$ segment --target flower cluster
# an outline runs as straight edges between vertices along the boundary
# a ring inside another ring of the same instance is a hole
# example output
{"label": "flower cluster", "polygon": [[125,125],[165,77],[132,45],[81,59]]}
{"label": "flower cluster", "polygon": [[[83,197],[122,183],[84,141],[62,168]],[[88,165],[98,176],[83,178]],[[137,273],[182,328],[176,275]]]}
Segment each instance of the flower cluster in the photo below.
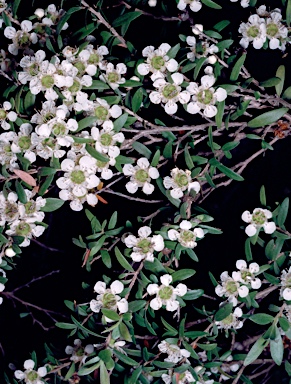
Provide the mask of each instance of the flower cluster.
{"label": "flower cluster", "polygon": [[230,277],[227,271],[225,271],[220,275],[221,284],[217,285],[215,289],[216,294],[220,297],[225,296],[229,302],[230,302],[235,306],[237,306],[238,302],[237,298],[239,297],[244,298],[249,295],[249,288],[255,289],[259,289],[261,286],[261,280],[256,277],[260,269],[258,263],[250,263],[249,268],[244,260],[237,260],[236,265],[238,271],[234,271]]}
{"label": "flower cluster", "polygon": [[287,41],[288,34],[288,30],[286,26],[281,22],[282,19],[281,10],[277,8],[270,12],[266,12],[266,6],[262,4],[257,10],[257,14],[250,16],[247,23],[242,23],[239,28],[239,31],[243,36],[239,43],[245,48],[249,47],[249,43],[252,43],[255,49],[259,49],[264,46],[265,42],[269,42],[269,49],[279,49],[283,51],[285,50]]}

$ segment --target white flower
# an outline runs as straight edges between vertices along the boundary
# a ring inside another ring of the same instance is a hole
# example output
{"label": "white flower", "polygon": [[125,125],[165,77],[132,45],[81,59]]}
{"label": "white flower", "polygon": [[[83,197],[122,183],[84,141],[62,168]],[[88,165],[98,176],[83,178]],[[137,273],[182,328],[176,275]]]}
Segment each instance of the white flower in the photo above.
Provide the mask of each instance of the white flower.
{"label": "white flower", "polygon": [[184,220],[180,223],[180,231],[174,230],[176,229],[171,229],[168,231],[168,235],[169,239],[173,241],[178,240],[179,243],[184,247],[189,248],[193,248],[197,246],[196,240],[197,236],[199,238],[203,238],[204,236],[204,231],[200,228],[196,228],[195,227],[193,231],[189,230],[192,228],[192,224],[190,221]]}
{"label": "white flower", "polygon": [[177,103],[178,101],[182,104],[186,104],[190,99],[190,93],[187,91],[182,91],[180,86],[184,79],[183,75],[179,73],[175,73],[171,75],[173,83],[166,82],[163,78],[158,79],[154,82],[153,86],[159,90],[155,91],[152,91],[149,96],[150,100],[155,104],[159,104],[161,103],[165,104],[165,112],[170,115],[175,114],[178,108]]}
{"label": "white flower", "polygon": [[91,134],[93,138],[96,142],[95,143],[95,148],[98,152],[107,154],[111,158],[116,158],[120,154],[120,150],[116,143],[122,143],[124,140],[124,134],[120,132],[116,133],[110,123],[108,126],[104,122],[102,131],[95,127],[91,128]]}
{"label": "white flower", "polygon": [[10,257],[10,258],[15,256],[16,254],[12,248],[7,248],[5,251],[5,256]]}
{"label": "white flower", "polygon": [[[241,0],[241,1],[240,3],[243,8],[249,7],[249,4],[250,0]],[[232,2],[236,2],[239,0],[229,0]]]}
{"label": "white flower", "polygon": [[17,114],[13,111],[8,112],[12,107],[11,103],[7,101],[5,101],[2,108],[0,108],[0,118],[1,126],[4,130],[8,130],[10,129],[10,125],[8,122],[8,121],[15,122],[17,118]]}
{"label": "white flower", "polygon": [[180,349],[177,345],[168,343],[164,340],[159,344],[158,345],[160,352],[169,354],[168,355],[168,357],[164,359],[164,361],[171,362],[175,363],[175,364],[182,360],[183,358],[187,358],[190,356],[190,352],[185,349]]}
{"label": "white flower", "polygon": [[272,49],[276,49],[278,48],[282,50],[285,50],[287,40],[288,30],[281,22],[282,16],[279,10],[278,10],[271,12],[269,16],[266,21],[266,35],[269,40],[269,47]]}
{"label": "white flower", "polygon": [[197,12],[201,9],[202,5],[200,1],[198,0],[179,0],[177,7],[180,10],[185,10],[188,4],[192,12]]}
{"label": "white flower", "polygon": [[291,268],[290,266],[288,271],[284,270],[282,271],[281,278],[281,285],[280,294],[283,298],[284,300],[291,301]]}
{"label": "white flower", "polygon": [[[88,114],[96,117],[97,119],[97,125],[104,125],[104,124],[108,127],[110,126],[113,130],[113,124],[111,120],[112,117],[116,119],[117,118],[122,114],[122,110],[118,105],[114,105],[110,107],[106,100],[100,98],[96,98],[96,101],[93,102],[87,101],[87,105],[86,109],[82,109],[88,111]],[[77,101],[78,101],[78,96],[76,97]]]}
{"label": "white flower", "polygon": [[45,229],[45,227],[44,226],[35,224],[35,218],[31,217],[27,218],[13,221],[10,225],[9,229],[5,231],[6,234],[10,236],[20,236],[24,238],[23,242],[18,246],[22,247],[26,247],[30,244],[30,240],[34,235],[34,237],[38,237],[42,235]]}
{"label": "white flower", "polygon": [[[64,15],[65,11],[62,9],[61,8],[58,12],[55,5],[54,4],[50,4],[46,10],[46,15],[49,16],[42,19],[42,23],[49,26],[50,27],[53,25],[57,24],[62,15]],[[68,27],[69,26],[67,22],[66,21],[62,27],[62,30],[66,30]]]}
{"label": "white flower", "polygon": [[4,36],[9,39],[12,39],[13,43],[8,45],[8,49],[11,54],[16,55],[18,54],[18,50],[27,48],[30,44],[30,43],[35,44],[37,43],[38,39],[37,34],[33,32],[31,33],[30,33],[33,28],[32,22],[29,20],[23,20],[20,25],[21,29],[17,31],[14,27],[10,26],[6,27],[4,31]]}
{"label": "white flower", "polygon": [[241,320],[237,319],[243,315],[242,310],[238,307],[236,307],[233,312],[234,313],[229,314],[227,317],[220,321],[216,321],[215,323],[218,327],[220,329],[239,329],[243,326],[243,322]]}
{"label": "white flower", "polygon": [[240,44],[244,47],[242,48],[247,48],[250,42],[252,42],[255,49],[260,49],[263,45],[266,40],[266,24],[264,19],[259,17],[258,15],[251,15],[249,18],[247,23],[241,23],[240,27],[239,28],[239,33],[241,33],[243,37],[240,41]]}
{"label": "white flower", "polygon": [[56,180],[56,183],[61,190],[58,196],[63,200],[72,200],[70,207],[74,210],[82,210],[82,203],[87,200],[90,205],[94,206],[97,204],[98,200],[94,194],[87,192],[90,190],[97,187],[100,183],[100,179],[95,175],[97,167],[95,159],[90,156],[82,156],[78,161],[78,165],[71,159],[66,159],[61,162],[61,169],[65,172],[64,176]]}
{"label": "white flower", "polygon": [[133,252],[131,254],[132,261],[139,262],[144,259],[153,263],[154,259],[154,251],[161,252],[164,248],[164,243],[163,239],[161,235],[154,235],[151,237],[148,236],[152,233],[150,227],[144,226],[139,229],[138,232],[139,237],[138,238],[132,235],[127,236],[124,240],[125,243],[128,248],[133,248]]}
{"label": "white flower", "polygon": [[33,150],[34,146],[31,140],[32,125],[28,123],[25,123],[20,125],[19,131],[17,136],[16,134],[11,145],[11,151],[14,153],[23,153],[23,156],[27,159],[32,163],[36,160],[36,156]]}
{"label": "white flower", "polygon": [[239,270],[232,273],[232,277],[233,277],[235,281],[238,281],[244,284],[251,284],[252,289],[259,289],[261,286],[261,281],[260,279],[255,277],[255,276],[259,271],[259,265],[256,263],[251,263],[247,269],[247,263],[243,260],[237,260],[236,265],[236,266]]}
{"label": "white flower", "polygon": [[23,69],[23,71],[18,73],[18,80],[23,84],[25,84],[30,81],[36,76],[38,75],[40,70],[41,64],[44,60],[46,55],[44,51],[42,50],[38,50],[35,54],[34,56],[25,56],[21,59],[19,64]]}
{"label": "white flower", "polygon": [[10,223],[18,219],[20,214],[19,211],[17,202],[18,198],[17,193],[13,192],[8,193],[7,198],[2,191],[1,193],[0,191],[0,226],[4,226],[6,222]]}
{"label": "white flower", "polygon": [[108,63],[105,68],[106,72],[105,74],[100,75],[100,79],[103,81],[108,83],[112,89],[116,89],[120,86],[119,85],[125,83],[125,78],[121,76],[127,72],[127,68],[125,64],[121,63],[117,64],[115,69],[113,64],[112,63]]}
{"label": "white flower", "polygon": [[147,287],[147,292],[151,295],[157,294],[155,298],[150,301],[150,307],[155,310],[159,309],[164,305],[166,306],[166,310],[172,312],[178,310],[179,306],[179,302],[176,299],[177,295],[181,297],[185,295],[187,291],[187,286],[181,283],[175,288],[170,285],[172,281],[172,275],[167,274],[160,277],[160,282],[161,280],[162,285],[158,286],[157,284],[149,284]]}
{"label": "white flower", "polygon": [[[126,299],[122,299],[119,295],[124,289],[124,285],[120,281],[116,280],[111,283],[110,288],[106,289],[106,285],[104,282],[100,281],[97,282],[94,287],[94,291],[98,294],[96,300],[91,300],[90,305],[91,310],[96,313],[100,312],[101,308],[109,309],[115,311],[119,310],[120,313],[126,313],[128,310],[128,303]],[[113,321],[107,318],[106,319],[107,322],[111,322]]]}
{"label": "white flower", "polygon": [[210,118],[215,116],[217,113],[217,109],[215,105],[214,105],[217,101],[220,102],[226,99],[227,93],[225,89],[219,87],[215,91],[213,87],[212,87],[216,80],[213,75],[204,75],[201,79],[201,86],[194,82],[192,82],[187,86],[187,90],[189,91],[192,96],[192,101],[187,106],[187,112],[194,114],[198,113],[202,109],[205,116]]}
{"label": "white flower", "polygon": [[47,370],[45,366],[41,367],[36,371],[34,369],[35,364],[33,360],[29,359],[24,362],[24,367],[25,371],[17,370],[14,373],[15,378],[19,380],[23,380],[28,384],[43,384],[43,382],[42,378],[47,375]]}
{"label": "white flower", "polygon": [[165,71],[173,72],[177,71],[178,67],[178,63],[175,59],[171,59],[167,56],[167,52],[171,49],[170,45],[166,43],[162,43],[157,50],[152,46],[148,46],[143,49],[142,54],[145,57],[147,57],[146,63],[139,64],[137,68],[138,73],[142,75],[146,75],[150,72],[152,73],[151,80],[154,81],[160,78],[165,78]]}
{"label": "white flower", "polygon": [[133,194],[137,191],[140,186],[143,192],[148,195],[153,192],[155,187],[150,183],[151,179],[157,179],[159,176],[159,172],[157,168],[151,167],[149,161],[145,158],[141,158],[137,160],[137,164],[138,165],[134,166],[130,164],[125,164],[123,168],[123,173],[127,176],[131,176],[130,181],[126,184],[126,188],[128,192]]}
{"label": "white flower", "polygon": [[163,183],[166,189],[168,189],[172,188],[170,192],[171,196],[174,198],[179,199],[183,196],[183,192],[187,190],[187,191],[194,190],[197,194],[200,190],[200,185],[197,181],[193,182],[191,176],[191,172],[190,170],[186,170],[184,171],[177,168],[175,168],[171,170],[171,177],[167,176],[164,178]]}
{"label": "white flower", "polygon": [[[186,41],[191,51],[187,53],[187,58],[192,61],[193,61],[197,58],[205,57],[207,58],[204,63],[204,64],[211,63],[209,64],[214,64],[217,60],[215,56],[212,54],[218,52],[218,48],[215,44],[211,44],[211,45],[207,42],[203,41],[199,41],[199,49],[198,51],[196,50],[197,44],[196,38],[193,36],[187,36]],[[196,30],[193,26],[192,30],[195,35]]]}
{"label": "white flower", "polygon": [[216,285],[215,290],[216,294],[220,297],[224,296],[227,297],[228,301],[232,303],[235,307],[237,304],[237,297],[239,296],[243,298],[247,296],[248,296],[249,290],[247,286],[243,285],[242,285],[236,280],[232,277],[229,276],[227,271],[224,271],[220,276],[221,281],[221,285]]}
{"label": "white flower", "polygon": [[94,351],[94,346],[91,344],[89,344],[84,347],[82,347],[82,343],[80,339],[75,339],[74,342],[74,347],[68,345],[65,349],[65,353],[69,355],[73,355],[69,358],[75,363],[80,362],[84,363],[88,355],[92,354]]}
{"label": "white flower", "polygon": [[269,210],[260,208],[255,208],[252,214],[248,211],[244,211],[242,215],[242,220],[249,224],[246,228],[245,230],[246,234],[250,237],[254,236],[262,227],[266,234],[271,234],[276,231],[276,226],[274,222],[268,222],[268,219],[272,218],[272,214]]}
{"label": "white flower", "polygon": [[7,8],[7,4],[5,0],[1,0],[0,3],[0,12],[2,12]]}

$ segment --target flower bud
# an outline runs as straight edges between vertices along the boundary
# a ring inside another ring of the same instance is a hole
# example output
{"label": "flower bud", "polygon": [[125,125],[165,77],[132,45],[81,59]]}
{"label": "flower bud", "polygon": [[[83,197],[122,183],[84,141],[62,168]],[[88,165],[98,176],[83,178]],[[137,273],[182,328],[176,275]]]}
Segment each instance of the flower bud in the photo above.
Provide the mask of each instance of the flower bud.
{"label": "flower bud", "polygon": [[40,8],[37,8],[34,13],[39,19],[43,18],[45,14],[44,9]]}
{"label": "flower bud", "polygon": [[157,4],[157,0],[149,0],[148,3],[149,6],[151,7],[155,7]]}
{"label": "flower bud", "polygon": [[198,35],[202,32],[203,32],[203,25],[201,24],[195,24],[192,28],[192,30],[193,34]]}
{"label": "flower bud", "polygon": [[212,55],[208,57],[208,63],[211,64],[215,64],[217,60],[217,58],[213,55]]}
{"label": "flower bud", "polygon": [[8,257],[14,257],[16,254],[12,248],[7,248],[5,251],[5,255]]}

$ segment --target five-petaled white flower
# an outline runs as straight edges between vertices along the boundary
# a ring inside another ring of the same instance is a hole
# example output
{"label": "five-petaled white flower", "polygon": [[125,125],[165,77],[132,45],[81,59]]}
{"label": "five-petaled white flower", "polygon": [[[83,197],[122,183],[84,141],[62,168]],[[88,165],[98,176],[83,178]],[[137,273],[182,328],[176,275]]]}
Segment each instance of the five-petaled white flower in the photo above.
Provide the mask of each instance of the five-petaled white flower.
{"label": "five-petaled white flower", "polygon": [[169,354],[168,355],[168,357],[164,359],[164,361],[171,362],[175,363],[175,364],[182,360],[183,358],[187,358],[190,356],[190,352],[185,349],[181,349],[178,345],[172,344],[164,340],[158,345],[160,352]]}
{"label": "five-petaled white flower", "polygon": [[73,355],[69,359],[75,363],[79,362],[84,363],[88,355],[92,354],[94,350],[94,346],[91,344],[89,344],[84,347],[82,347],[82,343],[80,339],[75,339],[74,342],[74,347],[68,345],[65,349],[65,353],[69,355]]}
{"label": "five-petaled white flower", "polygon": [[172,48],[168,43],[162,43],[157,50],[152,46],[148,46],[143,49],[142,54],[145,57],[147,57],[146,63],[142,63],[138,65],[137,69],[138,73],[142,75],[146,75],[150,72],[152,73],[151,80],[154,81],[160,78],[165,78],[165,71],[173,72],[177,71],[178,67],[178,63],[175,59],[171,59],[167,56],[167,52]]}
{"label": "five-petaled white flower", "polygon": [[[110,288],[106,288],[106,284],[104,282],[100,281],[97,282],[94,287],[94,291],[98,294],[96,300],[90,300],[90,308],[94,313],[99,313],[102,307],[108,309],[115,311],[119,310],[120,313],[126,313],[128,310],[128,303],[126,299],[122,298],[118,295],[124,290],[124,286],[122,282],[116,280],[111,283]],[[105,317],[107,322],[112,322],[112,320]]]}
{"label": "five-petaled white flower", "polygon": [[215,324],[217,325],[219,329],[239,329],[243,326],[243,322],[237,318],[240,318],[243,314],[241,308],[237,307],[236,307],[232,313],[231,313],[221,321],[216,321]]}
{"label": "five-petaled white flower", "polygon": [[99,130],[96,126],[91,129],[91,134],[93,138],[96,142],[95,143],[95,148],[98,152],[107,154],[111,158],[116,158],[120,154],[120,150],[116,143],[122,143],[125,138],[123,132],[115,132],[111,124],[107,125],[106,122],[103,125],[103,129]]}
{"label": "five-petaled white flower", "polygon": [[187,293],[187,287],[185,284],[179,283],[176,288],[170,285],[172,282],[172,275],[166,274],[160,277],[162,285],[154,284],[149,284],[147,287],[147,292],[151,295],[157,294],[155,298],[150,301],[150,307],[155,310],[159,309],[164,305],[166,306],[166,310],[172,312],[178,310],[179,306],[179,302],[176,299],[177,296],[182,297]]}
{"label": "five-petaled white flower", "polygon": [[272,218],[272,214],[269,210],[260,208],[255,208],[252,214],[248,211],[244,211],[242,215],[242,220],[249,224],[246,228],[245,230],[246,234],[250,237],[254,236],[262,227],[266,234],[271,234],[276,231],[276,226],[274,222],[268,222],[268,219]]}
{"label": "five-petaled white flower", "polygon": [[199,228],[193,228],[195,229],[191,231],[192,225],[191,221],[183,220],[180,224],[180,229],[179,231],[175,229],[171,229],[168,231],[168,235],[169,239],[173,241],[178,240],[179,243],[184,247],[189,248],[193,248],[197,246],[196,238],[200,238],[200,239],[204,237],[204,233],[203,229]]}
{"label": "five-petaled white flower", "polygon": [[165,108],[165,112],[170,115],[175,114],[178,108],[177,102],[184,104],[188,103],[190,99],[190,93],[187,91],[182,91],[180,86],[183,82],[184,78],[181,73],[175,73],[171,75],[171,77],[173,82],[171,83],[165,81],[165,79],[161,78],[158,79],[153,83],[154,87],[158,89],[157,91],[152,91],[149,96],[152,103],[157,104],[163,103]]}
{"label": "five-petaled white flower", "polygon": [[224,271],[220,276],[221,281],[221,285],[216,285],[215,290],[216,294],[220,297],[225,296],[228,300],[230,302],[235,306],[236,306],[238,302],[237,300],[238,295],[242,298],[248,296],[249,292],[248,286],[242,285],[236,280],[232,277],[229,276],[227,271]]}
{"label": "five-petaled white flower", "polygon": [[163,183],[166,189],[171,189],[170,193],[173,198],[180,199],[183,195],[186,190],[189,192],[193,189],[197,194],[200,190],[200,186],[199,182],[195,181],[193,183],[191,176],[191,171],[189,170],[182,171],[181,169],[175,168],[171,170],[171,177],[167,176],[164,178]]}
{"label": "five-petaled white flower", "polygon": [[29,359],[24,362],[24,367],[25,371],[17,370],[14,372],[14,376],[19,380],[23,380],[28,384],[43,384],[43,382],[42,378],[47,374],[47,370],[45,366],[41,367],[38,368],[36,372],[34,369],[35,365],[35,363],[33,360]]}
{"label": "five-petaled white flower", "polygon": [[149,236],[152,232],[150,227],[144,226],[139,229],[138,232],[139,238],[132,235],[127,236],[124,240],[125,243],[128,248],[133,248],[133,252],[131,254],[132,261],[139,262],[144,259],[153,263],[154,259],[154,251],[161,252],[164,248],[164,243],[163,239],[161,235],[154,235],[150,238]]}
{"label": "five-petaled white flower", "polygon": [[236,267],[240,270],[238,271],[233,271],[232,276],[235,280],[244,284],[250,284],[253,289],[259,289],[261,286],[261,281],[259,278],[255,277],[257,273],[258,273],[260,268],[258,264],[254,262],[250,263],[249,267],[247,267],[247,263],[243,260],[237,260],[236,265]]}
{"label": "five-petaled white flower", "polygon": [[291,301],[291,268],[290,266],[288,271],[284,270],[282,271],[281,276],[281,285],[280,294],[283,298],[284,300]]}
{"label": "five-petaled white flower", "polygon": [[134,166],[130,164],[125,164],[123,168],[123,173],[127,176],[131,176],[130,181],[126,184],[126,188],[128,192],[133,194],[137,191],[140,186],[143,192],[148,195],[153,192],[155,187],[150,183],[151,179],[157,179],[159,176],[159,172],[156,168],[151,166],[147,158],[141,158],[137,160],[137,164],[138,165]]}
{"label": "five-petaled white flower", "polygon": [[8,50],[11,54],[16,55],[18,54],[18,49],[23,49],[30,45],[30,43],[35,44],[37,43],[38,39],[37,35],[35,32],[31,32],[33,28],[33,23],[29,20],[23,20],[20,25],[21,29],[17,31],[14,27],[10,26],[7,26],[4,31],[4,36],[9,39],[12,39],[13,43],[8,45]]}
{"label": "five-petaled white flower", "polygon": [[101,80],[108,83],[112,89],[116,89],[122,84],[126,82],[125,78],[121,76],[127,72],[127,68],[125,64],[121,63],[116,64],[116,69],[115,69],[113,64],[112,63],[108,63],[104,69],[106,70],[106,73],[99,76]]}
{"label": "five-petaled white flower", "polygon": [[8,121],[15,122],[17,119],[17,114],[13,111],[8,112],[12,107],[11,103],[7,101],[5,101],[2,108],[0,108],[0,120],[1,126],[4,130],[8,130],[10,129],[10,125],[8,122]]}
{"label": "five-petaled white flower", "polygon": [[259,49],[263,47],[263,45],[266,40],[266,27],[265,20],[257,15],[251,15],[248,19],[247,23],[242,22],[238,30],[242,35],[243,36],[239,43],[244,47],[242,48],[247,48],[250,42],[252,42],[253,46],[255,49]]}
{"label": "five-petaled white flower", "polygon": [[216,89],[216,90],[212,87],[216,80],[213,75],[204,75],[201,79],[201,86],[194,82],[190,82],[190,83],[187,87],[187,89],[192,96],[192,100],[187,106],[187,112],[194,114],[198,113],[202,109],[205,116],[210,118],[215,116],[217,113],[217,109],[215,105],[216,101],[220,102],[226,99],[227,95],[226,90],[220,87]]}

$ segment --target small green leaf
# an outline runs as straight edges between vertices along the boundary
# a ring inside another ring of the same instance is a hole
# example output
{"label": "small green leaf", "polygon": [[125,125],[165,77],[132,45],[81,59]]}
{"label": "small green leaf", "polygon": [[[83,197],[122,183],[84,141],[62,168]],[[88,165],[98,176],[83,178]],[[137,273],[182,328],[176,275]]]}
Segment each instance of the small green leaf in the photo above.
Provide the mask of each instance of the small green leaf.
{"label": "small green leaf", "polygon": [[286,22],[288,26],[289,27],[290,27],[291,21],[291,0],[288,0],[287,4],[286,13]]}
{"label": "small green leaf", "polygon": [[193,276],[196,272],[194,269],[180,269],[180,270],[173,273],[172,276],[173,282],[177,281],[181,281],[189,278]]}
{"label": "small green leaf", "polygon": [[273,77],[269,79],[261,82],[260,85],[261,86],[266,88],[269,87],[277,86],[281,81],[282,80],[278,77]]}
{"label": "small green leaf", "polygon": [[270,340],[270,348],[271,356],[275,363],[279,366],[282,364],[283,357],[284,351],[284,347],[281,335],[277,327],[276,328],[276,337],[274,340]]}
{"label": "small green leaf", "polygon": [[216,24],[215,24],[213,28],[219,32],[220,32],[230,24],[230,21],[228,20],[223,20],[221,21]]}
{"label": "small green leaf", "polygon": [[244,362],[244,366],[246,366],[250,364],[257,359],[262,352],[269,343],[269,340],[266,340],[262,337],[260,337],[255,343],[250,350],[247,355]]}
{"label": "small green leaf", "polygon": [[55,326],[59,327],[57,328],[66,329],[76,329],[76,325],[74,324],[62,322],[59,322],[55,323]]}
{"label": "small green leaf", "polygon": [[69,380],[75,372],[76,369],[75,364],[74,362],[73,362],[70,367],[70,368],[65,377],[65,380]]}
{"label": "small green leaf", "polygon": [[193,170],[191,169],[194,168],[194,164],[190,155],[188,147],[188,143],[185,148],[184,154],[185,158],[185,161],[187,166],[189,170]]}
{"label": "small green leaf", "polygon": [[15,183],[16,191],[19,201],[23,204],[25,204],[27,201],[27,197],[24,189],[21,183],[20,183],[17,179]]}
{"label": "small green leaf", "polygon": [[236,81],[238,78],[240,73],[241,67],[242,67],[244,63],[246,58],[246,54],[243,54],[237,61],[234,66],[231,73],[230,78],[231,81]]}
{"label": "small green leaf", "polygon": [[248,126],[252,128],[255,128],[262,127],[269,124],[276,122],[288,112],[289,108],[280,108],[267,112],[266,112],[249,121]]}
{"label": "small green leaf", "polygon": [[139,364],[139,363],[132,359],[115,349],[114,348],[113,352],[117,358],[126,364],[132,366],[138,366]]}
{"label": "small green leaf", "polygon": [[106,156],[102,154],[88,144],[86,144],[85,148],[88,153],[93,157],[98,160],[105,163],[109,162],[109,158]]}
{"label": "small green leaf", "polygon": [[260,189],[260,203],[264,206],[266,206],[266,197],[265,188],[263,184],[262,187]]}
{"label": "small green leaf", "polygon": [[122,339],[126,340],[124,341],[132,342],[132,338],[126,325],[122,322],[119,325],[119,331]]}
{"label": "small green leaf", "polygon": [[280,206],[278,216],[278,224],[281,228],[284,224],[288,213],[289,205],[289,199],[288,197],[284,199],[284,200]]}
{"label": "small green leaf", "polygon": [[102,91],[108,89],[110,89],[109,85],[103,81],[99,80],[93,80],[91,85],[87,87],[84,87],[85,90],[97,90]]}
{"label": "small green leaf", "polygon": [[112,215],[109,221],[108,227],[109,231],[110,229],[114,229],[116,225],[117,221],[117,218],[118,214],[116,210]]}
{"label": "small green leaf", "polygon": [[171,59],[175,58],[180,49],[180,43],[177,44],[170,49],[167,53],[167,56]]}
{"label": "small green leaf", "polygon": [[100,366],[100,383],[105,384],[110,384],[110,377],[104,362],[101,359]]}
{"label": "small green leaf", "polygon": [[245,242],[245,249],[246,259],[248,262],[252,260],[253,259],[252,254],[251,247],[251,243],[250,238],[247,238]]}
{"label": "small green leaf", "polygon": [[143,92],[142,88],[139,88],[135,93],[132,98],[132,110],[135,114],[138,111],[141,106],[143,99]]}
{"label": "small green leaf", "polygon": [[283,99],[291,99],[291,87],[288,87],[284,92],[282,96]]}
{"label": "small green leaf", "polygon": [[275,85],[276,92],[279,97],[280,97],[284,86],[285,78],[285,67],[284,65],[280,65],[277,70],[276,73],[276,78],[277,76],[280,80],[280,82],[279,83]]}
{"label": "small green leaf", "polygon": [[137,141],[133,143],[132,146],[137,152],[144,156],[148,159],[152,156],[152,152],[143,144]]}
{"label": "small green leaf", "polygon": [[122,15],[114,20],[112,24],[113,27],[117,27],[121,26],[126,23],[130,22],[142,15],[142,12],[138,11],[133,11],[135,12],[129,12],[125,14]]}
{"label": "small green leaf", "polygon": [[112,266],[111,258],[109,252],[106,250],[100,250],[100,254],[101,254],[102,261],[107,268],[111,268]]}
{"label": "small green leaf", "polygon": [[273,316],[263,313],[258,313],[253,315],[249,318],[250,320],[257,324],[264,325],[268,324],[273,322],[274,318]]}
{"label": "small green leaf", "polygon": [[128,116],[128,115],[129,114],[125,113],[123,114],[117,118],[114,122],[114,129],[117,133],[118,132],[123,128],[125,123],[126,123]]}
{"label": "small green leaf", "polygon": [[231,302],[220,307],[219,309],[216,313],[214,317],[215,321],[220,321],[224,319],[230,315],[232,313],[233,305]]}
{"label": "small green leaf", "polygon": [[104,308],[102,308],[101,311],[103,314],[105,316],[110,319],[114,321],[119,321],[120,319],[120,317],[115,311]]}
{"label": "small green leaf", "polygon": [[118,248],[119,247],[115,247],[114,250],[116,257],[121,266],[125,269],[131,272],[135,272],[134,271],[132,267],[125,258],[122,254]]}
{"label": "small green leaf", "polygon": [[207,59],[208,58],[203,57],[199,58],[196,62],[196,65],[194,71],[194,80],[196,80],[199,74],[200,70]]}
{"label": "small green leaf", "polygon": [[45,206],[41,208],[41,211],[46,212],[52,212],[62,207],[65,202],[66,201],[56,198],[46,198],[46,202]]}
{"label": "small green leaf", "polygon": [[213,1],[211,0],[201,0],[202,3],[210,8],[217,9],[222,9],[222,7]]}
{"label": "small green leaf", "polygon": [[129,302],[129,311],[132,312],[136,312],[145,307],[145,306],[147,302],[144,300],[134,300],[136,301]]}

